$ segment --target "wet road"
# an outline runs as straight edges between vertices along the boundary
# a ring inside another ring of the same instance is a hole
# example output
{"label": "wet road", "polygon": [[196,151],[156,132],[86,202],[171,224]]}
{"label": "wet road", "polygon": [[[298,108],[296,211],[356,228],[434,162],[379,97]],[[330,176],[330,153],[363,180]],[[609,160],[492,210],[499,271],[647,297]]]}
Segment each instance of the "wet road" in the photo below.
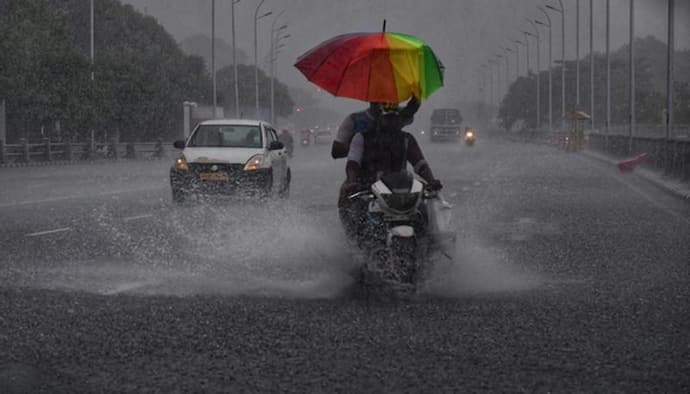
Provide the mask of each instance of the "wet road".
{"label": "wet road", "polygon": [[123,162],[109,165],[0,169],[0,393],[11,387],[45,388],[46,392],[103,391],[338,391],[361,392],[501,391],[520,392],[624,391],[687,392],[690,384],[689,295],[690,257],[690,207],[632,176],[622,176],[604,164],[546,147],[481,141],[475,147],[426,145],[426,153],[453,204],[458,224],[458,260],[451,272],[436,276],[419,299],[400,303],[362,299],[352,292],[351,265],[333,206],[345,163],[330,161],[326,146],[297,151],[290,202],[287,206],[217,203],[176,207],[170,204],[166,162]]}

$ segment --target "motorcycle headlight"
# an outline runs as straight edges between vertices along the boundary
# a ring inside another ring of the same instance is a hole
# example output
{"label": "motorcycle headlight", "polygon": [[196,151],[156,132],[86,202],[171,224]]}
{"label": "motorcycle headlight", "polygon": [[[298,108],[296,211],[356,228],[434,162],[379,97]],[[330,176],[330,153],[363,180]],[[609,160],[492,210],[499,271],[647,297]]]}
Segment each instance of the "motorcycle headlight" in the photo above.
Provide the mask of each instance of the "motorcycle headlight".
{"label": "motorcycle headlight", "polygon": [[473,132],[467,132],[466,135],[467,138],[473,138],[474,135]]}
{"label": "motorcycle headlight", "polygon": [[188,164],[184,155],[182,155],[176,159],[175,164],[175,169],[179,171],[186,171],[190,170]]}
{"label": "motorcycle headlight", "polygon": [[264,167],[264,155],[262,154],[256,154],[249,159],[245,165],[244,168],[245,171],[250,171],[257,170]]}

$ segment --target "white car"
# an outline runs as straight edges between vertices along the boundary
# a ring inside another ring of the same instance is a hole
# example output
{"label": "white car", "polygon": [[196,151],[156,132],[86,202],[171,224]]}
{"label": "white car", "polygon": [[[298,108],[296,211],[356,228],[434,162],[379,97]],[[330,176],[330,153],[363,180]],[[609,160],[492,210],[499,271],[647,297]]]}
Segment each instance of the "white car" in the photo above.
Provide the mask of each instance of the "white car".
{"label": "white car", "polygon": [[170,177],[173,202],[182,203],[191,194],[204,194],[249,195],[262,197],[275,196],[286,198],[289,193],[291,175],[287,160],[287,153],[283,144],[278,139],[277,133],[271,125],[263,121],[249,120],[222,119],[205,121],[197,125],[186,141],[180,140],[174,143],[175,147],[182,150],[181,155],[176,160],[170,171]]}

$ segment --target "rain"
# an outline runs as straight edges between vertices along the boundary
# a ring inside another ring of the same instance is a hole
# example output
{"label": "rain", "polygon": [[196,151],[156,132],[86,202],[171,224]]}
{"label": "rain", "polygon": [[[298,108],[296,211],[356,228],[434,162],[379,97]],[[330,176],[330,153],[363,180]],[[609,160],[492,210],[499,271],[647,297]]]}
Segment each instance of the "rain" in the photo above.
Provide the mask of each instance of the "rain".
{"label": "rain", "polygon": [[679,0],[325,0],[0,0],[0,393],[51,392],[686,392],[688,385],[690,249],[690,2]]}

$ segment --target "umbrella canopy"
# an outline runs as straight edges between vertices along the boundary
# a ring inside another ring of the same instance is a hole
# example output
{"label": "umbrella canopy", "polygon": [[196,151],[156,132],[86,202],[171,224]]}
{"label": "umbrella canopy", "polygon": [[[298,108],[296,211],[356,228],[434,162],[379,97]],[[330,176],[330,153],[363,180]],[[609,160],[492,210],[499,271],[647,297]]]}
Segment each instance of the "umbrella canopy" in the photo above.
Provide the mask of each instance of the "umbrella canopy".
{"label": "umbrella canopy", "polygon": [[369,102],[380,102],[397,103],[407,100],[413,95],[423,100],[443,85],[443,67],[429,46],[414,36],[396,33],[352,33],[335,37],[322,43],[299,57],[295,66],[313,83],[336,96],[352,98]]}

